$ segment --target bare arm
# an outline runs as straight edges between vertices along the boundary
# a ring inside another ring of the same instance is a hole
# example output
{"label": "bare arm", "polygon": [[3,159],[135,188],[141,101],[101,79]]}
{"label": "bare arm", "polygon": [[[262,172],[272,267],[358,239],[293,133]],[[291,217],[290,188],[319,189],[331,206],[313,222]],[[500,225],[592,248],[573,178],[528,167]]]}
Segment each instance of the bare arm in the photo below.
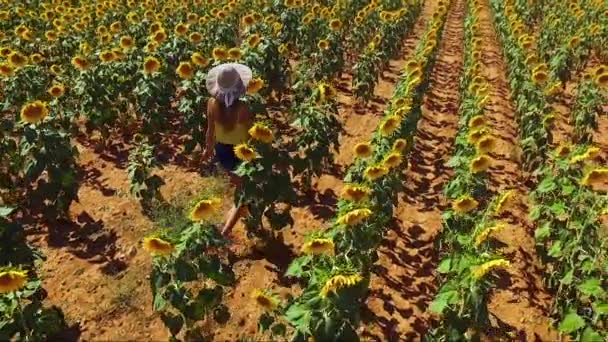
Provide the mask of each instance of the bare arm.
{"label": "bare arm", "polygon": [[204,158],[208,158],[212,155],[215,142],[215,115],[213,105],[212,103],[213,99],[209,99],[207,106],[207,120],[206,139],[205,150],[203,156]]}

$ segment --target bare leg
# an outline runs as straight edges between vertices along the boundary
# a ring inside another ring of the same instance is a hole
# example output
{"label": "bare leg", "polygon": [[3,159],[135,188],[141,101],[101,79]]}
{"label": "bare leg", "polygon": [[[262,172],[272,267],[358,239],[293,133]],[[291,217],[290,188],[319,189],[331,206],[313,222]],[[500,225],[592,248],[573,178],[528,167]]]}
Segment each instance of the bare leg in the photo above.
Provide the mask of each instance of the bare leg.
{"label": "bare leg", "polygon": [[[241,217],[243,216],[244,209],[242,206],[240,207],[233,206],[228,215],[227,220],[222,230],[222,235],[227,236],[230,234],[233,228]],[[231,173],[229,173],[230,180],[231,184],[235,186],[237,192],[242,184],[242,179],[239,177]]]}

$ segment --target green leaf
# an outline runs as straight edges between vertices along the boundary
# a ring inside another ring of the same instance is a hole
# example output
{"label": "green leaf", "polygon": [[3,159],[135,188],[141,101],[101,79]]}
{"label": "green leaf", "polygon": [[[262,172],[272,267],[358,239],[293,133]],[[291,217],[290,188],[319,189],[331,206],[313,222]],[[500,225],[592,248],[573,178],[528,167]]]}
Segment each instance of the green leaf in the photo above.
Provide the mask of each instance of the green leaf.
{"label": "green leaf", "polygon": [[448,273],[449,273],[452,267],[451,265],[452,259],[448,258],[441,261],[438,267],[438,272],[443,274]]}
{"label": "green leaf", "polygon": [[274,317],[270,315],[267,313],[263,313],[260,317],[258,323],[258,330],[262,332],[264,332],[268,330],[274,322],[275,321]]}
{"label": "green leaf", "polygon": [[286,328],[285,324],[281,323],[277,323],[279,324],[274,324],[271,329],[273,336],[285,336],[286,332]]}
{"label": "green leaf", "polygon": [[552,245],[548,252],[548,255],[553,257],[557,257],[561,256],[562,252],[562,242],[558,240]]}
{"label": "green leaf", "polygon": [[156,311],[162,311],[166,307],[167,303],[166,301],[160,293],[158,293],[154,296],[153,305],[153,309]]}
{"label": "green leaf", "polygon": [[565,285],[569,285],[572,284],[573,278],[573,274],[574,270],[570,269],[572,270],[568,271],[560,281],[561,283]]}
{"label": "green leaf", "polygon": [[581,337],[581,342],[603,342],[604,340],[602,336],[600,334],[590,327],[586,327]]}
{"label": "green leaf", "polygon": [[174,265],[175,272],[177,279],[181,281],[186,282],[193,281],[197,279],[197,273],[196,269],[192,264],[187,262],[182,259],[177,259]]}
{"label": "green leaf", "polygon": [[309,264],[312,260],[312,256],[308,255],[304,255],[306,256],[299,257],[293,260],[291,264],[289,266],[285,274],[286,276],[291,277],[301,277],[303,274],[304,270],[303,270],[305,266]]}
{"label": "green leaf", "polygon": [[601,284],[601,280],[597,278],[590,278],[592,279],[588,279],[582,283],[578,286],[578,290],[588,296],[593,296],[597,298],[601,297],[606,293],[603,289]]}
{"label": "green leaf", "polygon": [[170,313],[162,313],[161,318],[166,327],[168,328],[172,335],[172,336],[176,336],[181,330],[183,326],[184,322],[183,318],[179,315],[174,315]]}
{"label": "green leaf", "polygon": [[442,313],[449,305],[457,302],[459,297],[457,290],[448,290],[450,291],[441,292],[437,295],[434,301],[430,304],[429,308],[431,312],[438,313]]}
{"label": "green leaf", "polygon": [[555,215],[562,215],[566,214],[567,210],[565,203],[561,202],[555,202],[557,203],[553,203],[549,208]]}
{"label": "green leaf", "polygon": [[14,212],[15,208],[7,207],[0,207],[0,217],[6,217],[10,215]]}
{"label": "green leaf", "polygon": [[289,307],[285,314],[285,318],[294,326],[297,331],[310,335],[311,333],[310,325],[312,318],[312,311],[305,305],[300,303],[296,303]]}
{"label": "green leaf", "polygon": [[554,190],[558,187],[557,186],[553,177],[547,177],[542,180],[539,184],[537,188],[537,191],[541,193],[546,193]]}
{"label": "green leaf", "polygon": [[551,222],[545,222],[543,225],[535,230],[535,239],[539,241],[545,240],[546,238],[550,236],[551,230]]}
{"label": "green leaf", "polygon": [[570,311],[564,318],[560,324],[558,328],[560,332],[568,333],[569,334],[574,332],[584,327],[585,323],[584,319],[578,315],[575,311]]}

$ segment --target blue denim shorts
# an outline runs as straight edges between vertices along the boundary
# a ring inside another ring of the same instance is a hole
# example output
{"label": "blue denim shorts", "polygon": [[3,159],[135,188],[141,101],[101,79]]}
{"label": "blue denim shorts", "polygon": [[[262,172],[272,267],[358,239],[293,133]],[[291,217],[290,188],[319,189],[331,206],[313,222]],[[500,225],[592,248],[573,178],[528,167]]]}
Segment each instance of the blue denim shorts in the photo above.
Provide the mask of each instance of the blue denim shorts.
{"label": "blue denim shorts", "polygon": [[240,160],[236,156],[234,150],[234,145],[219,143],[215,143],[215,149],[216,159],[225,170],[229,171],[233,171],[239,166]]}

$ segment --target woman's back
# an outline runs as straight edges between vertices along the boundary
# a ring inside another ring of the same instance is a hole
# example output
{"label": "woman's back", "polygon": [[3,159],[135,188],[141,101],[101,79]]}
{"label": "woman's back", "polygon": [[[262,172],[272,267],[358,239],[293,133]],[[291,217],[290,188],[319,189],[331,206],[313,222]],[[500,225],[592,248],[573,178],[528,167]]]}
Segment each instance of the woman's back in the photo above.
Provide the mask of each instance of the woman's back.
{"label": "woman's back", "polygon": [[215,137],[218,143],[232,145],[236,145],[247,141],[248,137],[248,130],[250,127],[250,121],[248,108],[245,104],[239,101],[229,107],[225,107],[219,100],[212,98],[209,100],[208,115],[212,115],[215,123]]}

